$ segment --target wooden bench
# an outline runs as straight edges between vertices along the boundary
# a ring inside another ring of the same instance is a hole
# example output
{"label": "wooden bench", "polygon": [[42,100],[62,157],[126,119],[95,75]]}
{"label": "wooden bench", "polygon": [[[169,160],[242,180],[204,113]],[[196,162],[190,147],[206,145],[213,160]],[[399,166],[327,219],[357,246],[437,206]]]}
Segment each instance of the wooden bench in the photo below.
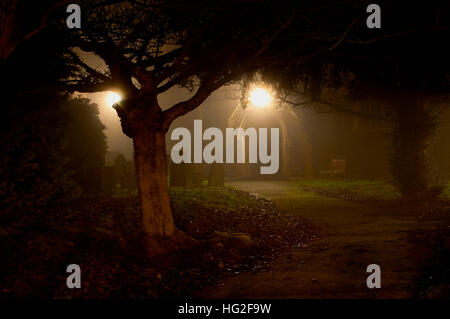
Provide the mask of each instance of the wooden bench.
{"label": "wooden bench", "polygon": [[320,172],[321,177],[332,178],[345,178],[346,176],[346,159],[331,159],[331,161],[330,166],[328,170],[324,170]]}

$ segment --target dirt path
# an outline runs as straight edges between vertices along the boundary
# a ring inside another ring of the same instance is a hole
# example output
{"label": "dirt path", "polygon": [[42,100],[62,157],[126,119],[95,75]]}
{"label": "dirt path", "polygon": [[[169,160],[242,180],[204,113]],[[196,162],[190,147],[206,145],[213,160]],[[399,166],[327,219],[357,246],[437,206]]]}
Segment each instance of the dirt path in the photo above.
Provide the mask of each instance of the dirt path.
{"label": "dirt path", "polygon": [[[202,298],[407,298],[414,297],[417,292],[417,281],[427,257],[427,251],[421,238],[422,229],[432,227],[428,222],[422,221],[416,216],[387,207],[374,207],[342,200],[323,197],[313,193],[301,191],[293,182],[283,181],[270,182],[235,182],[234,185],[248,191],[259,193],[273,200],[283,212],[300,215],[308,218],[319,231],[320,239],[303,248],[292,249],[273,261],[264,272],[247,272],[225,279],[216,286],[204,288],[193,296]],[[381,289],[368,289],[366,285],[366,269],[369,264],[378,264],[381,268]]]}

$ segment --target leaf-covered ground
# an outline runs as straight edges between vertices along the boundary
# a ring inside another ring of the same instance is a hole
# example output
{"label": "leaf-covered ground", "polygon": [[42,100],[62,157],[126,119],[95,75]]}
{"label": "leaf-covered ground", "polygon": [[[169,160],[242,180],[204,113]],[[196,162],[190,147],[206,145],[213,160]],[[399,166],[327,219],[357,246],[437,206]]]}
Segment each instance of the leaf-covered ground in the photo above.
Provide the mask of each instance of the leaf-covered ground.
{"label": "leaf-covered ground", "polygon": [[[140,232],[139,204],[136,195],[120,196],[97,196],[78,200],[69,204],[54,206],[39,210],[0,214],[0,252],[2,261],[0,265],[0,297],[90,298],[144,298],[189,296],[192,291],[226,276],[248,270],[264,269],[265,265],[283,249],[294,246],[302,247],[316,236],[312,228],[302,217],[280,214],[272,202],[250,193],[227,187],[223,188],[202,188],[194,189],[172,188],[171,195],[175,221],[178,227],[190,236],[200,240],[200,245],[189,251],[180,251],[167,256],[144,259],[133,254],[125,248],[122,242]],[[66,267],[70,264],[79,264],[82,272],[82,288],[70,290],[66,285]],[[245,233],[237,235],[250,241],[236,240],[235,236],[215,237],[217,231],[227,234]]]}
{"label": "leaf-covered ground", "polygon": [[[450,218],[446,217],[447,222],[423,234],[426,242],[432,249],[433,253],[420,279],[420,291],[418,295],[421,298],[431,299],[432,298],[449,298],[450,294],[450,228],[449,224]],[[447,216],[449,212],[446,212]]]}

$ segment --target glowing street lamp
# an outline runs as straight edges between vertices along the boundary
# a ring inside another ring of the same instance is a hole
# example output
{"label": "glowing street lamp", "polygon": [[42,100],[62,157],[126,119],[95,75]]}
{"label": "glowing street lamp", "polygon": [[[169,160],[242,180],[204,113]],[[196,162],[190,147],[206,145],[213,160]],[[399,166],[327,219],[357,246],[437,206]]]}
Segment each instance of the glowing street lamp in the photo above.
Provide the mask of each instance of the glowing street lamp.
{"label": "glowing street lamp", "polygon": [[106,100],[109,106],[112,106],[117,103],[120,102],[121,98],[121,96],[117,93],[113,92],[109,92],[107,96],[106,95]]}
{"label": "glowing street lamp", "polygon": [[257,87],[250,92],[248,100],[252,103],[251,104],[257,108],[265,108],[271,105],[272,103],[273,98],[269,91],[263,88],[259,87]]}

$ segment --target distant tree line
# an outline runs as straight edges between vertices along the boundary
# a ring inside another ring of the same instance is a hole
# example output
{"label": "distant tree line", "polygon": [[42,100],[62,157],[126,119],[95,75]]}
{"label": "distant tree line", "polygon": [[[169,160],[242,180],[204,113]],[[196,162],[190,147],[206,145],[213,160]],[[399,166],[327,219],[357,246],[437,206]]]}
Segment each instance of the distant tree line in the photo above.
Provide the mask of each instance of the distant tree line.
{"label": "distant tree line", "polygon": [[106,148],[106,138],[103,132],[104,128],[98,117],[98,107],[87,99],[73,98],[62,89],[59,79],[64,74],[71,73],[70,69],[61,57],[61,48],[55,40],[55,31],[47,30],[23,43],[8,56],[7,63],[0,63],[1,76],[3,80],[0,87],[1,105],[0,130],[0,146],[2,155],[0,159],[0,206],[2,210],[6,209],[39,207],[53,201],[63,201],[77,198],[82,190],[76,179],[77,172],[92,166],[103,165]]}

